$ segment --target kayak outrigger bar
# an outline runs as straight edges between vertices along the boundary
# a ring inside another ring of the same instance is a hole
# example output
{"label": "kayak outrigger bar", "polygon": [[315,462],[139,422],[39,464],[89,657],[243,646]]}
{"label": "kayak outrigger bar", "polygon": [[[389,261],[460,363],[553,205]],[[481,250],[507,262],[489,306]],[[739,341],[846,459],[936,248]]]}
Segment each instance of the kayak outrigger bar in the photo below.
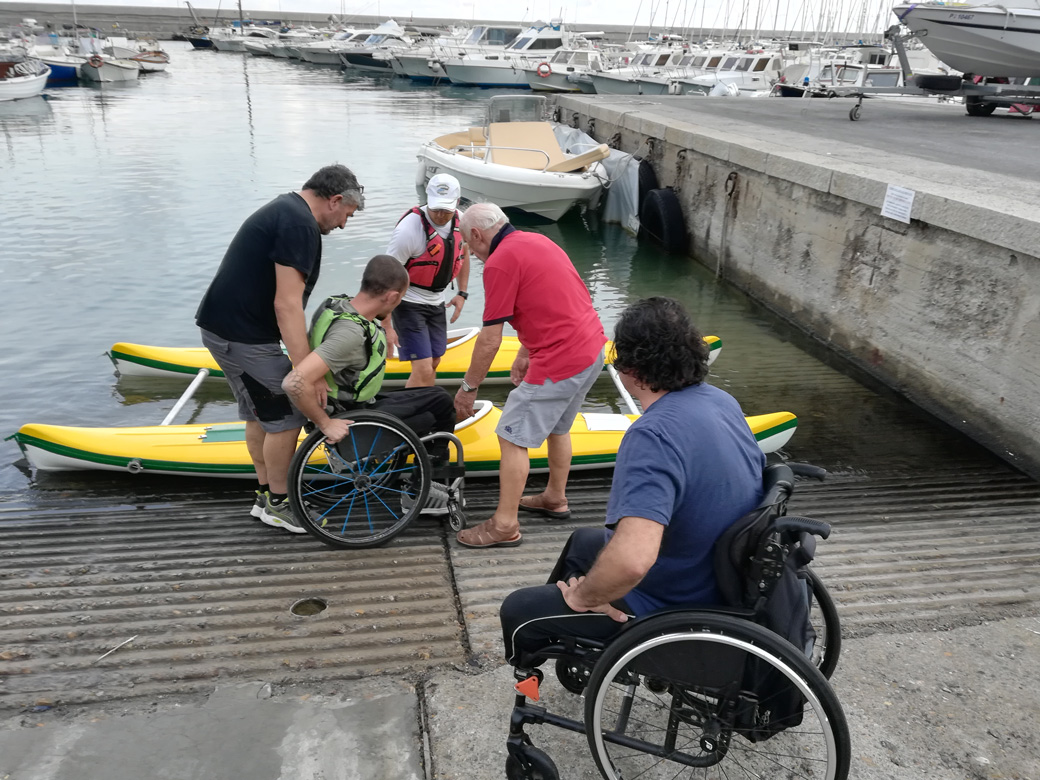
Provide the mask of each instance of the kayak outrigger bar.
{"label": "kayak outrigger bar", "polygon": [[184,406],[192,397],[204,380],[209,376],[210,372],[208,368],[201,368],[198,372],[193,380],[160,424],[162,426],[169,426]]}
{"label": "kayak outrigger bar", "polygon": [[617,389],[627,405],[630,414],[636,415],[640,415],[641,413],[634,399],[624,386],[620,379],[619,373],[612,364],[607,364],[606,368]]}

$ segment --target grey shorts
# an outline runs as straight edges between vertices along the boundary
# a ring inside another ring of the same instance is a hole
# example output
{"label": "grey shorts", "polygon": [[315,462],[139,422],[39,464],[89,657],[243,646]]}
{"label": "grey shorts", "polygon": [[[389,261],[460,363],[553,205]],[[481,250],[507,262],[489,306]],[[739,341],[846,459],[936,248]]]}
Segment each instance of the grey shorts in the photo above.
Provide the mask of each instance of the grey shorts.
{"label": "grey shorts", "polygon": [[496,433],[502,438],[518,446],[526,448],[536,448],[542,445],[550,434],[560,435],[568,433],[588,392],[602,371],[604,363],[604,351],[602,350],[592,365],[572,377],[557,382],[547,379],[541,386],[524,382],[509,393],[502,415],[496,428]]}
{"label": "grey shorts", "polygon": [[266,433],[277,433],[302,427],[307,418],[291,402],[281,387],[281,382],[292,369],[291,362],[279,344],[250,344],[228,341],[202,328],[202,343],[211,353],[223,372],[238,403],[240,419],[257,422]]}

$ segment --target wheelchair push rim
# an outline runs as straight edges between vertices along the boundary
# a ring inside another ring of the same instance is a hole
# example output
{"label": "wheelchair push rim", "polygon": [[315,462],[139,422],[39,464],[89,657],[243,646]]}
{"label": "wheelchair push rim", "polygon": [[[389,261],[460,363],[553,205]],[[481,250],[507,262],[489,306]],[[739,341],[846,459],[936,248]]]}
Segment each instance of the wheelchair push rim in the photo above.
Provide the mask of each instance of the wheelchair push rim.
{"label": "wheelchair push rim", "polygon": [[[691,777],[706,778],[794,776],[844,780],[848,775],[851,752],[846,721],[836,697],[819,671],[782,640],[762,635],[770,632],[738,619],[707,619],[697,628],[662,627],[639,642],[637,637],[613,653],[608,650],[594,669],[586,694],[585,728],[596,763],[605,778],[619,780],[623,777],[660,778]],[[792,687],[804,700],[800,723],[764,737],[745,727],[741,714],[749,712],[741,671],[735,682],[720,686],[673,682],[638,670],[643,656],[679,649],[676,643],[696,643],[679,652],[706,652],[705,659],[727,654],[738,669],[750,662],[781,676],[789,693]]]}
{"label": "wheelchair push rim", "polygon": [[330,546],[342,548],[361,548],[384,544],[403,531],[421,511],[429,494],[431,471],[429,458],[419,438],[395,416],[375,411],[356,411],[349,416],[354,422],[341,442],[329,444],[319,429],[309,435],[296,451],[290,464],[288,485],[290,504],[297,520],[309,533]]}

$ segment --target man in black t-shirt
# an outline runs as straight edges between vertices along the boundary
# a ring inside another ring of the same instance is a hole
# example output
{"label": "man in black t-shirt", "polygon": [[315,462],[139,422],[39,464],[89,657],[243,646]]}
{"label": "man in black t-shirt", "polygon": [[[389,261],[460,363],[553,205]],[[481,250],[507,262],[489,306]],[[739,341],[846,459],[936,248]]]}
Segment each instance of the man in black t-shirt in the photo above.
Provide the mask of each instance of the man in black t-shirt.
{"label": "man in black t-shirt", "polygon": [[202,331],[202,340],[224,373],[238,402],[240,417],[246,421],[246,442],[260,485],[250,514],[267,524],[296,533],[305,533],[293,519],[286,497],[288,465],[295,450],[304,418],[280,388],[283,378],[310,353],[304,308],[319,275],[322,249],[321,236],[345,227],[347,219],[364,206],[363,189],[352,172],[343,165],[330,165],[314,173],[299,192],[283,193],[247,218],[232,241],[196,313],[196,323]]}

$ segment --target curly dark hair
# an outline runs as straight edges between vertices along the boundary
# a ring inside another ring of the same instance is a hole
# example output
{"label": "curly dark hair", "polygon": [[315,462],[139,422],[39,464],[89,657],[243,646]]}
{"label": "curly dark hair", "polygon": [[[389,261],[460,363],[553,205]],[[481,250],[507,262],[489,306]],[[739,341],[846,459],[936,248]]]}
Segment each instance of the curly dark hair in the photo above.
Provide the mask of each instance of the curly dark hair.
{"label": "curly dark hair", "polygon": [[678,301],[665,297],[651,297],[634,303],[624,310],[616,324],[613,349],[613,363],[616,369],[634,377],[654,391],[674,391],[701,383],[708,375],[709,347],[683,307]]}

